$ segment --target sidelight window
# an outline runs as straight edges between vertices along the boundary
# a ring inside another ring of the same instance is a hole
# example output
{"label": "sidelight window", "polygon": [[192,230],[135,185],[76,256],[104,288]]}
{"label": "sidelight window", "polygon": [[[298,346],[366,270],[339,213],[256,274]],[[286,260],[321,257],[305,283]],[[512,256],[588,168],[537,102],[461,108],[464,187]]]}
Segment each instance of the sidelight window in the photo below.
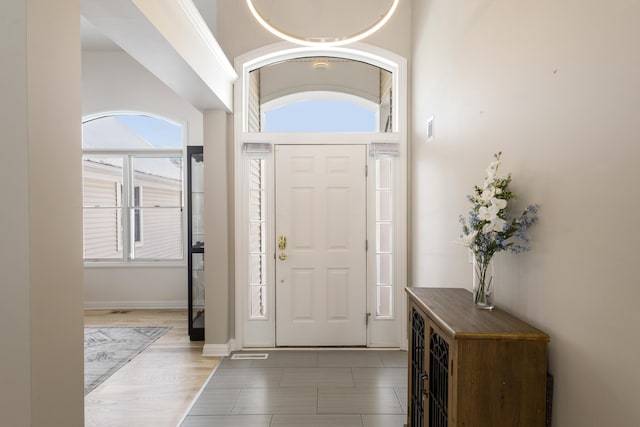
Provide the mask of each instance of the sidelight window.
{"label": "sidelight window", "polygon": [[393,244],[393,185],[393,159],[389,157],[375,158],[376,176],[376,188],[375,192],[376,204],[375,220],[376,228],[376,316],[380,318],[388,318],[393,317],[393,304],[394,286],[393,261],[394,257]]}

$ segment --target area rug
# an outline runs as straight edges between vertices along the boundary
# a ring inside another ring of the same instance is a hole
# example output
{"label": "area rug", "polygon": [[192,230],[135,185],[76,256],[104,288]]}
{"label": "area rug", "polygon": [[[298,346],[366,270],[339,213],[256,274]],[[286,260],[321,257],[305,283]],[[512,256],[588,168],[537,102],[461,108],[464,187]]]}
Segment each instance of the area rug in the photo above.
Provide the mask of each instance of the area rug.
{"label": "area rug", "polygon": [[86,395],[128,362],[168,331],[171,327],[148,326],[126,327],[114,326],[116,327],[85,327],[84,336],[85,369],[84,378],[84,394]]}

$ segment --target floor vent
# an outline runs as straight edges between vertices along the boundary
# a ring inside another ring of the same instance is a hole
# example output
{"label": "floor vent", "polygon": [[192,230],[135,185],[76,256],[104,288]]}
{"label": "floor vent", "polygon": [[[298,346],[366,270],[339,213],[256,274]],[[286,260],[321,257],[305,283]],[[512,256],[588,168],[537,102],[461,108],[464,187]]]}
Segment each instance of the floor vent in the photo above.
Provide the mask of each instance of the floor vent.
{"label": "floor vent", "polygon": [[232,360],[263,360],[267,359],[269,355],[266,353],[252,353],[248,354],[243,353],[239,354],[233,354],[231,357]]}

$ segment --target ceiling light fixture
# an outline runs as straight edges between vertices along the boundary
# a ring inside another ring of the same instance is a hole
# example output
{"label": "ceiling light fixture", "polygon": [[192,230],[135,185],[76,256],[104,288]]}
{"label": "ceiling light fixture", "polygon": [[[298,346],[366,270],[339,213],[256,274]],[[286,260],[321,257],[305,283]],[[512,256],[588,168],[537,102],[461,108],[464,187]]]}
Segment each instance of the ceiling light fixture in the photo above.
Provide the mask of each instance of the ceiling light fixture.
{"label": "ceiling light fixture", "polygon": [[315,70],[321,69],[325,69],[325,70],[329,68],[329,62],[324,60],[317,60],[313,62],[313,65],[312,65]]}
{"label": "ceiling light fixture", "polygon": [[394,0],[387,12],[382,15],[379,20],[368,27],[351,35],[333,38],[306,38],[289,33],[270,24],[266,18],[257,10],[252,0],[247,0],[247,4],[255,19],[267,30],[278,37],[285,40],[296,44],[313,47],[328,47],[341,46],[361,40],[369,36],[377,31],[387,23],[394,13],[400,0]]}

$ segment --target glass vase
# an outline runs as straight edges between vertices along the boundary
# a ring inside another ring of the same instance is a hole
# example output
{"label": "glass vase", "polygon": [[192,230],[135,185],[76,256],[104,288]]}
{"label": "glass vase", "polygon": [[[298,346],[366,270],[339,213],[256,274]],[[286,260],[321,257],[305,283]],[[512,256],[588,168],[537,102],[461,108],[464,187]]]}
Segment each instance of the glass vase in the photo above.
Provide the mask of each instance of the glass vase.
{"label": "glass vase", "polygon": [[473,300],[476,307],[490,310],[494,308],[494,285],[493,281],[494,277],[493,260],[478,260],[474,255],[473,260]]}

